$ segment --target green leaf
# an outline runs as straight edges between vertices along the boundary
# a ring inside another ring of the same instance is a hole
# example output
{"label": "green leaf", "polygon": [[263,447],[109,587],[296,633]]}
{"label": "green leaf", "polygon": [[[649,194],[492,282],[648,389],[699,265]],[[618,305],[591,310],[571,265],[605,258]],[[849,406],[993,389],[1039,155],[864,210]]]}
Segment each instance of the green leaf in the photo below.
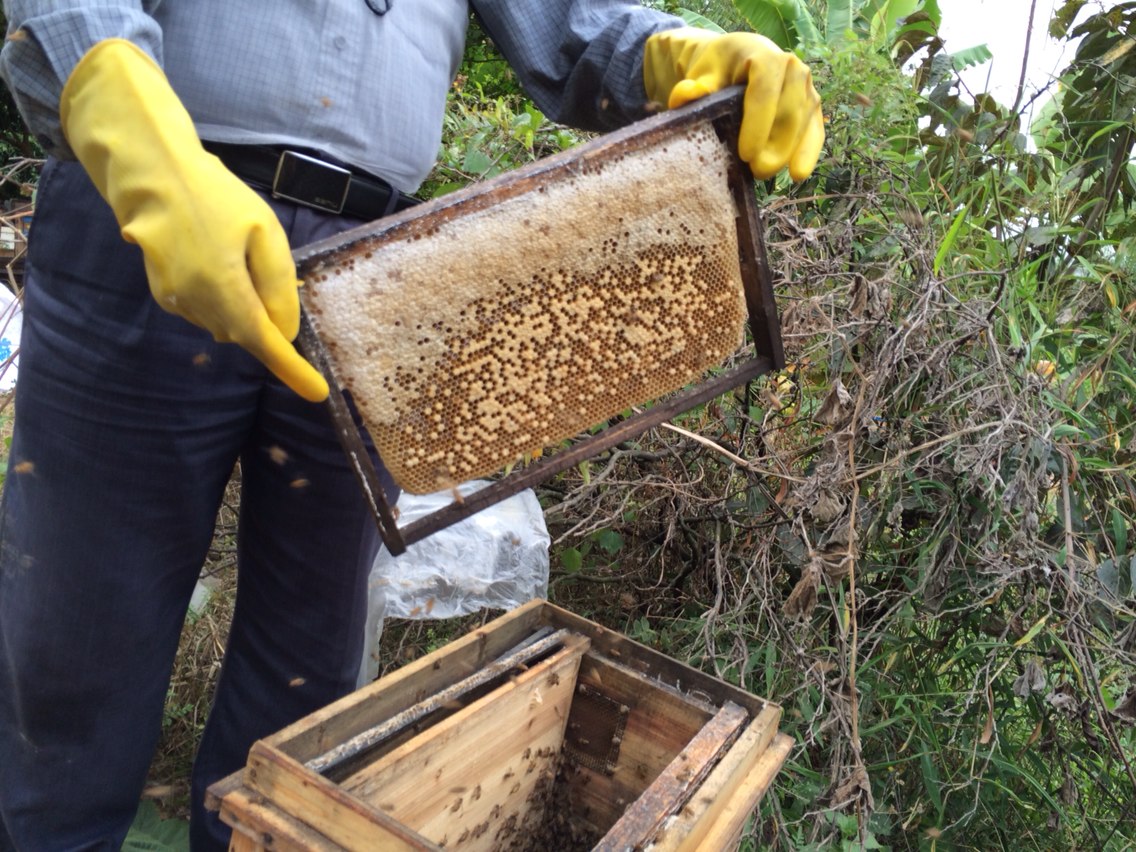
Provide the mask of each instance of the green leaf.
{"label": "green leaf", "polygon": [[937,275],[945,258],[951,250],[968,213],[968,209],[964,208],[958,213],[939,248],[936,254],[933,264],[933,273]]}
{"label": "green leaf", "polygon": [[470,147],[467,151],[463,160],[462,170],[468,173],[480,176],[488,172],[493,165],[493,161],[480,149],[475,147]]}
{"label": "green leaf", "polygon": [[133,823],[122,846],[123,852],[182,852],[189,849],[189,827],[187,822],[178,820],[162,820],[154,801],[144,800],[140,804]]}
{"label": "green leaf", "polygon": [[943,803],[941,795],[941,784],[936,767],[931,759],[929,746],[924,742],[920,757],[920,766],[924,781],[924,787],[932,804],[935,808],[941,821],[943,813]]}
{"label": "green leaf", "polygon": [[789,23],[784,17],[778,4],[772,0],[736,0],[737,9],[756,32],[774,41],[781,48],[791,48],[795,43],[795,39]]}
{"label": "green leaf", "polygon": [[735,0],[738,10],[755,31],[769,38],[783,48],[792,49],[822,42],[820,34],[810,13],[801,0]]}
{"label": "green leaf", "polygon": [[1127,524],[1122,512],[1114,507],[1110,511],[1114,545],[1119,554],[1126,553],[1128,549],[1127,534]]}
{"label": "green leaf", "polygon": [[971,67],[977,66],[989,61],[994,57],[987,44],[980,44],[949,54],[952,66],[957,71],[961,71]]}
{"label": "green leaf", "polygon": [[923,0],[921,7],[921,11],[927,14],[927,15],[935,25],[936,29],[941,26],[942,20],[942,13],[939,7],[937,0]]}
{"label": "green leaf", "polygon": [[1022,637],[1013,643],[1013,647],[1022,647],[1030,642],[1041,632],[1048,620],[1049,614],[1044,615],[1034,624],[1030,628]]}
{"label": "green leaf", "polygon": [[843,837],[849,839],[854,839],[858,836],[859,830],[859,823],[856,814],[837,814],[837,824]]}
{"label": "green leaf", "polygon": [[798,3],[796,7],[796,13],[793,20],[801,41],[801,46],[822,43],[821,35],[811,14],[803,3]]}
{"label": "green leaf", "polygon": [[708,18],[698,13],[686,8],[679,8],[677,11],[678,16],[684,20],[688,25],[714,32],[721,33],[727,32],[716,23]]}
{"label": "green leaf", "polygon": [[1099,582],[1113,599],[1118,599],[1121,597],[1120,588],[1120,577],[1116,565],[1112,559],[1106,559],[1097,566],[1097,577]]}
{"label": "green leaf", "polygon": [[581,551],[576,548],[569,548],[561,552],[561,562],[566,573],[571,574],[577,573],[581,570],[583,559]]}
{"label": "green leaf", "polygon": [[1053,428],[1052,433],[1054,438],[1070,437],[1083,438],[1085,433],[1081,428],[1071,424],[1058,424]]}
{"label": "green leaf", "polygon": [[633,622],[630,633],[633,639],[646,644],[653,645],[657,638],[657,632],[652,628],[649,620],[645,617],[640,617]]}
{"label": "green leaf", "polygon": [[623,537],[618,533],[610,529],[606,529],[601,531],[597,534],[596,541],[603,550],[610,555],[613,555],[621,549],[624,543]]}
{"label": "green leaf", "polygon": [[830,0],[828,5],[825,34],[826,43],[833,44],[844,39],[848,31],[852,30],[855,18],[852,0]]}
{"label": "green leaf", "polygon": [[775,643],[770,642],[765,644],[764,663],[764,680],[765,688],[763,694],[774,694],[774,686],[776,681],[777,667],[777,651]]}
{"label": "green leaf", "polygon": [[908,16],[920,7],[920,0],[884,0],[877,5],[878,10],[871,23],[871,33],[876,42],[882,41],[890,45],[892,38],[898,27],[899,20]]}
{"label": "green leaf", "polygon": [[1049,34],[1055,39],[1064,39],[1069,35],[1068,31],[1081,8],[1086,4],[1087,0],[1066,0],[1062,7],[1052,17],[1049,27]]}
{"label": "green leaf", "polygon": [[1008,316],[1008,330],[1010,337],[1011,345],[1015,347],[1021,347],[1023,343],[1023,339],[1019,322],[1016,316],[1012,314]]}

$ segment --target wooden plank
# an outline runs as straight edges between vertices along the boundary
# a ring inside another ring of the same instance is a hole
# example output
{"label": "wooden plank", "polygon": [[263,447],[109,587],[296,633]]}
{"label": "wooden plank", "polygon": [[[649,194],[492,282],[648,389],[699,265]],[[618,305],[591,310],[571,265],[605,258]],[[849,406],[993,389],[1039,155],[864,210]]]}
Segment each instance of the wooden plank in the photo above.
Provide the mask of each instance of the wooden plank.
{"label": "wooden plank", "polygon": [[342,848],[293,817],[286,814],[244,788],[239,788],[228,792],[220,804],[221,820],[234,828],[234,843],[239,839],[244,845],[242,849],[266,850],[270,852],[341,852]]}
{"label": "wooden plank", "polygon": [[738,788],[721,811],[716,821],[707,828],[705,835],[699,837],[697,833],[690,834],[682,847],[683,852],[696,852],[707,849],[735,850],[739,845],[741,832],[754,809],[770,786],[794,745],[794,739],[784,734],[778,734],[760,757],[753,771],[745,780],[744,785]]}
{"label": "wooden plank", "polygon": [[[614,771],[610,774],[585,767],[572,786],[573,811],[601,835],[611,827],[630,803],[640,796],[713,716],[717,708],[690,697],[626,666],[589,652],[584,659],[579,680],[629,709]],[[593,736],[598,732],[573,729],[578,722],[571,718],[566,740],[571,755],[576,738]]]}
{"label": "wooden plank", "polygon": [[[623,635],[548,602],[543,602],[540,623],[557,628],[568,628],[588,636],[592,641],[591,656],[603,656],[645,675],[679,693],[717,708],[730,701],[748,709],[752,717],[756,717],[770,702],[667,656],[656,650]],[[486,629],[493,628],[492,622]]]}
{"label": "wooden plank", "polygon": [[636,799],[594,848],[595,852],[619,852],[640,847],[653,838],[666,819],[679,811],[733,743],[748,719],[747,711],[737,705],[728,702],[702,729],[656,779],[644,793]]}
{"label": "wooden plank", "polygon": [[254,840],[238,832],[234,832],[229,844],[229,852],[261,852],[265,848]]}
{"label": "wooden plank", "polygon": [[212,784],[206,791],[204,802],[205,810],[216,811],[220,809],[222,799],[231,792],[241,789],[244,785],[244,769],[243,766],[240,770]]}
{"label": "wooden plank", "polygon": [[740,267],[755,354],[769,356],[772,369],[782,369],[785,363],[771,270],[769,266],[763,235],[764,231],[754,189],[754,181],[749,166],[737,155],[736,142],[740,135],[741,113],[736,112],[719,118],[715,123],[715,128],[732,153],[730,168],[729,185],[738,211],[737,228]]}
{"label": "wooden plank", "polygon": [[342,787],[352,795],[375,806],[441,846],[475,850],[499,849],[508,837],[525,835],[526,818],[539,819],[540,813],[530,813],[530,803],[551,789],[580,662],[588,642],[577,634],[563,650],[416,737],[343,781]]}
{"label": "wooden plank", "polygon": [[303,763],[325,752],[469,675],[516,645],[542,625],[544,602],[537,600],[522,606],[375,682],[327,706],[283,729],[265,740],[267,744]]}
{"label": "wooden plank", "polygon": [[354,419],[343,389],[339,386],[333,371],[330,356],[317,335],[306,310],[301,305],[300,328],[296,341],[296,346],[301,355],[320,372],[328,383],[330,392],[324,405],[360,487],[360,491],[372,515],[383,543],[392,555],[399,556],[406,552],[407,544],[402,538],[392,506],[388,501],[381,479]]}
{"label": "wooden plank", "polygon": [[371,763],[381,755],[376,749],[388,750],[413,734],[418,726],[425,727],[473,701],[481,694],[495,688],[518,671],[526,669],[563,647],[570,637],[578,637],[572,641],[577,644],[588,640],[566,630],[560,630],[504,655],[484,666],[468,677],[432,695],[411,707],[305,763],[308,768],[330,777],[333,768],[349,774],[349,765],[365,762]]}
{"label": "wooden plank", "polygon": [[724,831],[742,830],[745,820],[756,806],[765,790],[758,782],[757,766],[777,734],[780,709],[771,707],[752,720],[729,751],[707,777],[684,808],[671,820],[649,848],[653,852],[677,852],[681,850],[695,850],[703,837],[721,823]]}
{"label": "wooden plank", "polygon": [[380,811],[349,795],[333,783],[262,741],[257,741],[250,751],[246,777],[250,788],[284,812],[295,816],[339,845],[351,850],[380,849],[396,852],[437,852],[440,848]]}

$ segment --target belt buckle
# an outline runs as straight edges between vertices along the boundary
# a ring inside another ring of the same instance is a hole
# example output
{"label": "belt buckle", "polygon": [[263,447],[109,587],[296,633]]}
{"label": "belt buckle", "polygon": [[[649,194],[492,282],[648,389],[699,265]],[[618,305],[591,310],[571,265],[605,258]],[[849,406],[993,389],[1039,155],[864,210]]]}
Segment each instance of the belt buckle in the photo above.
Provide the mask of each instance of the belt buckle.
{"label": "belt buckle", "polygon": [[280,154],[272,187],[272,196],[332,213],[338,214],[342,213],[347,197],[351,176],[351,171],[296,151],[284,150]]}

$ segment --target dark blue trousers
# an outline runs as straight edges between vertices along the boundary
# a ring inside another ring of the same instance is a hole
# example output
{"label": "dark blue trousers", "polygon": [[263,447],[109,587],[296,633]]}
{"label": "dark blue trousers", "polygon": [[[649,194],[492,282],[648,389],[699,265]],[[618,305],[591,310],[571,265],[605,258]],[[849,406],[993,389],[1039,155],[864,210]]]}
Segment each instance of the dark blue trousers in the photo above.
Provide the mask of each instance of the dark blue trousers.
{"label": "dark blue trousers", "polygon": [[[194,767],[192,833],[194,849],[226,848],[228,831],[201,807],[205,787],[244,765],[250,744],[353,689],[360,661],[367,572],[378,546],[377,532],[323,408],[297,398],[236,345],[214,343],[209,334],[160,309],[149,294],[140,251],[122,240],[112,215],[77,164],[50,162],[42,177],[30,243],[14,435],[0,516],[0,847],[24,850],[118,849],[136,809],[160,730],[163,703],[188,601],[210,544],[216,513],[234,463],[241,461],[237,608],[216,696]],[[293,245],[301,245],[358,223],[272,201]],[[207,254],[210,245],[186,247]]]}

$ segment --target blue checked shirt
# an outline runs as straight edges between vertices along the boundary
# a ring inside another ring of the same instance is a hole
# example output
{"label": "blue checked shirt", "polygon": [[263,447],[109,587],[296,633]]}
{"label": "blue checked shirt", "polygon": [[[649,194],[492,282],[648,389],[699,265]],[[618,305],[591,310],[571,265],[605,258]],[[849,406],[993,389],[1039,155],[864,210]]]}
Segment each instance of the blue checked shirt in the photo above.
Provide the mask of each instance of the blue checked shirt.
{"label": "blue checked shirt", "polygon": [[682,25],[679,19],[618,0],[224,0],[4,0],[10,34],[0,54],[0,70],[29,126],[51,154],[71,156],[58,122],[59,93],[76,63],[93,44],[105,38],[125,38],[137,44],[161,64],[204,139],[218,142],[291,145],[316,149],[384,178],[406,192],[415,190],[433,165],[438,150],[447,91],[461,60],[470,5],[516,72],[529,96],[552,119],[586,129],[609,130],[643,116],[642,50],[649,34]]}

